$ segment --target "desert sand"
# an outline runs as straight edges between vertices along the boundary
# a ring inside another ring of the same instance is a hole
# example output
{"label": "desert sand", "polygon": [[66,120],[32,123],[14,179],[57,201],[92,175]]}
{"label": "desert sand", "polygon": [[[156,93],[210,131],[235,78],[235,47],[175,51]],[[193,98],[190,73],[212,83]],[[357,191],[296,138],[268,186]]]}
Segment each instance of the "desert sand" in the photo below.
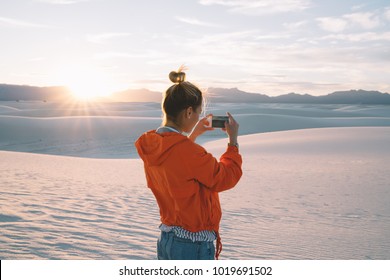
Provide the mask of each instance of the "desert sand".
{"label": "desert sand", "polygon": [[[388,106],[342,105],[240,104],[209,104],[205,113],[224,114],[229,110],[240,123],[240,148],[243,158],[243,177],[234,189],[221,194],[222,210],[221,235],[223,244],[222,259],[390,259],[390,111]],[[134,141],[146,130],[157,128],[161,122],[160,104],[154,103],[116,103],[81,105],[71,105],[37,102],[0,102],[0,259],[156,259],[155,246],[158,234],[159,216],[153,195],[146,186],[142,163],[134,149]],[[197,141],[218,158],[226,149],[226,136],[222,131],[216,130],[200,137]]]}

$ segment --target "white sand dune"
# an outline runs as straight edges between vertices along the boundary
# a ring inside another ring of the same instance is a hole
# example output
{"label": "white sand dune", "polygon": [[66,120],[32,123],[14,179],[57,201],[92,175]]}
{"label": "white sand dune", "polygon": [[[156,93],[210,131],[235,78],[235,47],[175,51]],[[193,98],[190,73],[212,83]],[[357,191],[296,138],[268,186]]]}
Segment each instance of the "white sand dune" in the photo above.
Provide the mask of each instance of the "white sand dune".
{"label": "white sand dune", "polygon": [[[79,104],[67,104],[35,102],[2,102],[5,109],[0,112],[0,150],[15,151],[95,158],[136,158],[133,142],[145,131],[156,128],[161,124],[161,114],[160,105],[155,103],[99,103],[87,105]],[[205,113],[224,114],[228,111],[232,112],[239,122],[241,136],[255,133],[325,127],[385,126],[390,126],[390,113],[389,106],[337,105],[264,104],[209,104]],[[226,137],[222,131],[216,130],[199,139],[199,144]]]}
{"label": "white sand dune", "polygon": [[[388,146],[390,142],[390,128],[330,128],[326,129],[312,129],[262,134],[240,137],[241,149],[244,156],[244,176],[238,187],[221,195],[225,211],[223,218],[223,233],[226,237],[225,252],[228,258],[236,255],[242,258],[291,259],[390,259],[390,203],[390,150]],[[208,149],[218,153],[223,145],[222,140],[205,145]]]}
{"label": "white sand dune", "polygon": [[154,258],[151,246],[155,243],[154,236],[157,231],[155,218],[158,214],[152,198],[146,189],[143,178],[141,162],[137,160],[108,159],[104,160],[7,152],[0,152],[1,192],[0,220],[2,231],[0,245],[0,259],[129,259]]}
{"label": "white sand dune", "polygon": [[[243,136],[240,140],[244,161],[244,176],[236,188],[220,195],[224,212],[221,231],[224,247],[222,259],[390,259],[390,203],[390,150],[386,148],[390,140],[390,128],[331,128],[327,129],[312,129]],[[141,160],[134,159],[92,159],[31,154],[2,151],[0,155],[1,188],[0,219],[2,231],[0,238],[0,259],[155,259],[155,243],[158,233],[158,212],[152,195],[145,185]],[[217,156],[225,145],[225,139],[206,144],[206,147]]]}
{"label": "white sand dune", "polygon": [[[223,213],[221,232],[224,248],[221,259],[390,259],[390,142],[389,110],[384,106],[298,105],[221,104],[208,109],[214,113],[233,112],[240,122],[240,147],[244,159],[242,179],[235,189],[221,194]],[[132,143],[143,131],[159,126],[161,112],[156,104],[113,104],[91,110],[91,117],[81,108],[61,108],[57,104],[15,103],[0,106],[0,259],[155,259],[155,245],[158,234],[159,216],[153,196],[145,184],[142,162],[136,156]],[[226,138],[222,132],[215,131],[199,139],[217,158],[226,148]]]}

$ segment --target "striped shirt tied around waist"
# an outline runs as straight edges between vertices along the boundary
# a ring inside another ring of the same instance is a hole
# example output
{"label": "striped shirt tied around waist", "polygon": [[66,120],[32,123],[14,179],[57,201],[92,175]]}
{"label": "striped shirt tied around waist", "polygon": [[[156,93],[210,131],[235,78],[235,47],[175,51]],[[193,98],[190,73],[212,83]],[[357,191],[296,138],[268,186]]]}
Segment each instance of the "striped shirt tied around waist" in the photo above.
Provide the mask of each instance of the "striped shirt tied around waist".
{"label": "striped shirt tied around waist", "polygon": [[217,239],[217,235],[214,231],[204,230],[196,232],[191,232],[179,226],[170,226],[163,224],[162,223],[159,227],[160,230],[164,232],[173,232],[177,237],[190,240],[193,242],[212,242]]}

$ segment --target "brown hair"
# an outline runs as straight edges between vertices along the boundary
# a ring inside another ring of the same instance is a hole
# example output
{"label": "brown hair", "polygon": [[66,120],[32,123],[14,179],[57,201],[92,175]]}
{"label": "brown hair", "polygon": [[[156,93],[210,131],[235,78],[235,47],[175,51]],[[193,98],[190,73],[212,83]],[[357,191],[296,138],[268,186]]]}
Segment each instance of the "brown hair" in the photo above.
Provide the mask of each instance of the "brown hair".
{"label": "brown hair", "polygon": [[169,120],[175,123],[177,122],[177,118],[180,112],[190,107],[191,107],[195,110],[202,105],[203,98],[201,90],[198,87],[187,81],[185,81],[185,74],[182,67],[177,71],[170,72],[169,77],[171,81],[175,84],[168,88],[165,93],[164,98],[162,105],[162,109],[164,113],[164,121]]}

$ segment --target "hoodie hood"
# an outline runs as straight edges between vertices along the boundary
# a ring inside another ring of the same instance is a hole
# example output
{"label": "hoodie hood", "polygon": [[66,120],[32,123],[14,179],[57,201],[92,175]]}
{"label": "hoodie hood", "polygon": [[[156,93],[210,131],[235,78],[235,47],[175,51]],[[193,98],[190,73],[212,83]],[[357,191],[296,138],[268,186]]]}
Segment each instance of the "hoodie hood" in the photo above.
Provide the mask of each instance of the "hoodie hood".
{"label": "hoodie hood", "polygon": [[175,132],[165,132],[160,134],[155,131],[157,130],[152,130],[143,134],[135,143],[137,150],[139,155],[146,165],[151,166],[157,166],[162,164],[168,156],[172,147],[181,142],[190,140],[185,136]]}

